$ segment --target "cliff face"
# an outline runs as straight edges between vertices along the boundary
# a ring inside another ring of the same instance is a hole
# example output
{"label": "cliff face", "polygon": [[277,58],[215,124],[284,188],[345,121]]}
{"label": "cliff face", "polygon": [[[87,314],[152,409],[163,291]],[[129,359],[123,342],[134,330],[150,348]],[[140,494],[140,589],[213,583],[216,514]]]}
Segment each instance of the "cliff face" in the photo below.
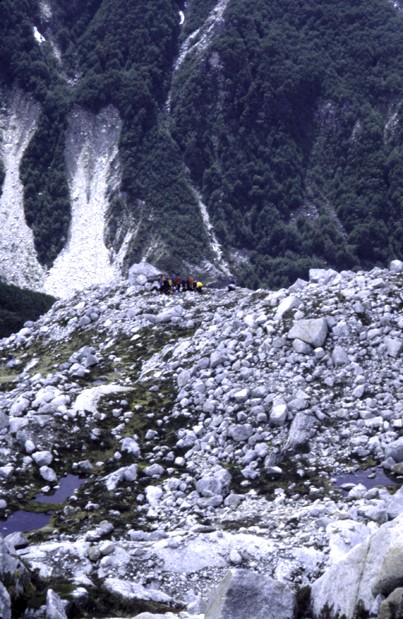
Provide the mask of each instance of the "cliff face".
{"label": "cliff face", "polygon": [[245,0],[142,2],[130,5],[120,0],[92,0],[84,7],[73,1],[68,7],[58,0],[30,4],[5,0],[0,5],[2,109],[0,156],[1,208],[0,278],[62,297],[93,283],[109,282],[127,274],[128,266],[145,258],[163,270],[199,273],[202,278],[234,273],[249,287],[286,285],[313,266],[351,267],[381,265],[402,255],[401,207],[403,198],[402,161],[403,30],[399,3],[375,0],[350,4],[323,0],[313,8],[301,2],[255,2],[252,10]]}

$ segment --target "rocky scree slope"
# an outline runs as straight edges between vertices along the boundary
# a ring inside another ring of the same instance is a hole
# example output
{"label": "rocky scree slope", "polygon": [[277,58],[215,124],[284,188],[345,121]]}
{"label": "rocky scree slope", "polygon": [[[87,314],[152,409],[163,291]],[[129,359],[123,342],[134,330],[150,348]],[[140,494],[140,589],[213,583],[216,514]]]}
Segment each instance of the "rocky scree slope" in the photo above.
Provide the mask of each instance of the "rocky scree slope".
{"label": "rocky scree slope", "polygon": [[[31,617],[98,616],[141,611],[183,613],[179,616],[240,617],[230,606],[242,591],[248,591],[256,604],[255,617],[319,617],[325,608],[330,616],[374,616],[397,605],[387,596],[401,596],[403,542],[401,532],[403,496],[400,486],[403,473],[402,392],[403,263],[395,260],[388,269],[360,273],[311,270],[309,281],[298,280],[290,288],[277,291],[222,290],[164,296],[139,283],[94,287],[57,303],[35,323],[27,323],[20,332],[0,341],[0,455],[1,513],[4,518],[21,507],[32,512],[52,509],[49,526],[29,533],[7,535],[2,543],[3,581],[14,584],[0,588],[4,618],[20,607]],[[85,481],[65,503],[44,506],[34,499],[39,490],[50,491],[69,473],[81,474]],[[363,483],[353,482],[342,490],[334,483],[341,475],[361,470]],[[391,476],[390,485],[375,484],[380,467]],[[33,610],[33,598],[39,594],[40,610]],[[283,609],[273,611],[273,598]],[[54,603],[61,614],[51,614]]]}

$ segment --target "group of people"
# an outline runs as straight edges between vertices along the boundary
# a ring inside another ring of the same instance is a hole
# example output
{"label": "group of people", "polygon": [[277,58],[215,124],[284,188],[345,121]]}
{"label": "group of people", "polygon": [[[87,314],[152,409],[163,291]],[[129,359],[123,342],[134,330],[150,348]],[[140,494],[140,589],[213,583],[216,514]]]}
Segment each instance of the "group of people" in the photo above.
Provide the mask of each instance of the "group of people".
{"label": "group of people", "polygon": [[193,276],[189,276],[185,281],[178,275],[173,275],[169,277],[165,275],[162,275],[159,280],[159,289],[160,293],[169,295],[187,291],[195,291],[201,294],[203,290],[203,282],[195,280]]}

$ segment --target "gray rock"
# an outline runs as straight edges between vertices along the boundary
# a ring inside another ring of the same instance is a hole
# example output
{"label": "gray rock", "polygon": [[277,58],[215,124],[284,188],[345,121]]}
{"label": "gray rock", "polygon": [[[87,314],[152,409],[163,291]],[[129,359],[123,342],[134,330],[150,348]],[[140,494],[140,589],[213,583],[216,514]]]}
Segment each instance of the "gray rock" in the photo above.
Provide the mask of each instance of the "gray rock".
{"label": "gray rock", "polygon": [[384,501],[389,519],[393,519],[397,518],[401,514],[403,514],[403,486],[401,486],[392,496],[385,490],[380,491],[380,498]]}
{"label": "gray rock", "polygon": [[99,541],[100,539],[109,535],[113,532],[114,526],[110,522],[105,520],[100,523],[95,529],[87,531],[85,535],[85,540],[90,542]]}
{"label": "gray rock", "polygon": [[88,550],[88,557],[91,562],[96,562],[100,559],[101,555],[101,553],[100,549],[96,546],[90,546],[90,548]]}
{"label": "gray rock", "polygon": [[345,320],[342,320],[333,327],[332,330],[333,336],[337,338],[348,337],[350,333],[350,331],[348,325]]}
{"label": "gray rock", "polygon": [[[271,478],[279,478],[283,475],[283,471],[281,467],[269,464],[267,460],[266,459],[265,466],[265,471],[267,475]],[[267,461],[267,466],[266,464]]]}
{"label": "gray rock", "polygon": [[26,548],[29,544],[28,540],[27,539],[21,532],[17,531],[8,535],[4,538],[7,544],[15,549],[17,549]]}
{"label": "gray rock", "polygon": [[329,539],[329,557],[333,565],[344,558],[352,549],[352,548],[365,541],[370,536],[370,530],[365,524],[349,519],[341,520],[335,522],[331,521],[326,527],[326,533]]}
{"label": "gray rock", "polygon": [[232,427],[229,432],[230,436],[237,442],[244,442],[248,440],[252,435],[254,430],[252,424],[239,424]]}
{"label": "gray rock", "polygon": [[147,501],[152,506],[157,504],[163,494],[163,492],[161,488],[157,486],[149,486],[145,488],[145,493]]}
{"label": "gray rock", "polygon": [[122,467],[110,474],[104,477],[103,480],[105,481],[106,487],[108,491],[112,491],[116,489],[118,485],[124,481],[131,482],[135,481],[137,477],[137,464],[133,464],[126,467]]}
{"label": "gray rock", "polygon": [[249,397],[250,391],[249,393],[249,389],[245,388],[241,390],[240,390],[233,394],[233,398],[237,401],[235,402],[241,403],[245,402]]}
{"label": "gray rock", "polygon": [[396,440],[392,442],[386,447],[385,452],[385,459],[392,458],[396,464],[397,463],[403,462],[403,436]]}
{"label": "gray rock", "polygon": [[130,437],[126,437],[121,440],[121,451],[124,452],[130,453],[133,457],[137,458],[140,457],[141,451],[140,453],[140,448],[137,441],[134,438]]}
{"label": "gray rock", "polygon": [[289,287],[289,291],[293,292],[297,292],[302,290],[308,286],[308,282],[307,281],[300,278],[299,278]]}
{"label": "gray rock", "polygon": [[88,473],[92,471],[93,467],[92,463],[88,460],[83,460],[76,463],[72,466],[81,473]]}
{"label": "gray rock", "polygon": [[378,524],[385,524],[388,520],[388,515],[387,510],[383,501],[373,501],[373,503],[368,505],[364,505],[358,508],[358,512],[357,512],[359,516],[377,523]]}
{"label": "gray rock", "polygon": [[224,365],[228,358],[228,351],[224,349],[218,349],[220,350],[213,351],[210,356],[210,368],[213,369],[219,366]]}
{"label": "gray rock", "polygon": [[352,549],[345,558],[327,570],[323,576],[312,584],[312,605],[314,618],[319,618],[327,605],[329,609],[329,619],[344,614],[347,619],[352,619],[358,610],[358,605],[362,604],[365,611],[369,612],[378,594],[387,595],[403,581],[403,516],[399,516],[394,521],[384,524],[372,535],[362,543]]}
{"label": "gray rock", "polygon": [[286,403],[282,400],[278,400],[273,403],[273,407],[271,412],[269,416],[270,422],[273,426],[281,426],[285,424],[287,417],[288,411],[288,407]]}
{"label": "gray rock", "polygon": [[287,403],[288,409],[291,411],[301,411],[307,408],[308,406],[308,402],[306,398],[302,397],[295,397]]}
{"label": "gray rock", "polygon": [[175,309],[176,308],[169,308],[159,314],[156,318],[156,322],[159,323],[169,322],[178,317],[178,315]]}
{"label": "gray rock", "polygon": [[67,619],[67,615],[65,611],[65,604],[60,598],[52,589],[48,589],[46,597],[46,619]]}
{"label": "gray rock", "polygon": [[123,599],[132,600],[145,600],[157,603],[173,604],[174,600],[168,595],[155,589],[150,588],[146,588],[139,584],[129,581],[116,578],[107,578],[104,582],[104,587],[112,593]]}
{"label": "gray rock", "polygon": [[145,468],[144,468],[143,472],[146,476],[159,478],[160,477],[164,474],[165,470],[161,465],[157,464],[154,464],[150,466]]}
{"label": "gray rock", "polygon": [[285,446],[285,450],[295,451],[302,446],[307,445],[314,425],[314,421],[312,417],[302,412],[297,412],[291,424],[287,439]]}
{"label": "gray rock", "polygon": [[396,475],[400,475],[399,476],[403,475],[403,462],[400,462],[392,465],[391,471]]}
{"label": "gray rock", "polygon": [[366,389],[366,386],[364,385],[359,385],[353,389],[352,393],[352,397],[357,398],[355,399],[360,399],[363,395]]}
{"label": "gray rock", "polygon": [[10,596],[7,590],[0,580],[0,617],[3,619],[11,619],[11,601]]}
{"label": "gray rock", "polygon": [[314,282],[327,283],[339,275],[335,270],[331,269],[310,268],[309,271],[309,281]]}
{"label": "gray rock", "polygon": [[10,417],[18,417],[29,408],[30,403],[29,399],[25,397],[21,394],[12,405],[10,409]]}
{"label": "gray rock", "polygon": [[27,454],[31,454],[35,451],[36,447],[34,442],[30,439],[29,439],[25,441],[24,446],[25,451]]}
{"label": "gray rock", "polygon": [[135,282],[138,285],[144,286],[147,282],[147,278],[145,275],[141,274],[137,276]]}
{"label": "gray rock", "polygon": [[140,275],[144,275],[147,278],[157,277],[162,272],[151,264],[146,262],[142,262],[140,263],[136,263],[132,265],[129,269],[128,276],[128,280],[131,285],[135,285],[137,277]]}
{"label": "gray rock", "polygon": [[14,466],[10,464],[9,465],[1,466],[0,469],[0,479],[7,479],[10,477],[14,470]]}
{"label": "gray rock", "polygon": [[41,476],[45,481],[53,483],[57,482],[57,476],[55,472],[52,468],[45,465],[44,465],[40,467],[39,472]]}
{"label": "gray rock", "polygon": [[[285,338],[281,336],[275,336],[273,339],[272,343],[272,347],[276,349],[280,349],[284,347],[286,344],[286,338]],[[268,348],[270,348],[269,345]]]}
{"label": "gray rock", "polygon": [[302,301],[297,296],[291,295],[282,300],[279,305],[274,318],[278,319],[282,318],[285,314],[293,309],[299,308],[302,304]]}
{"label": "gray rock", "polygon": [[292,344],[294,351],[298,353],[299,354],[304,354],[306,355],[311,353],[313,349],[312,350],[312,346],[311,346],[305,342],[297,338],[295,339],[294,339]]}
{"label": "gray rock", "polygon": [[9,418],[7,415],[0,411],[0,431],[8,427],[9,425]]}
{"label": "gray rock", "polygon": [[15,418],[10,418],[9,423],[9,432],[12,434],[16,434],[25,428],[29,424],[29,420],[25,417],[19,417]]}
{"label": "gray rock", "polygon": [[[78,322],[78,326],[81,328],[83,328],[91,324],[91,318],[88,316],[84,316],[80,318]],[[76,375],[78,374],[73,374]]]}
{"label": "gray rock", "polygon": [[401,353],[403,349],[403,340],[397,339],[399,338],[386,337],[385,340],[386,349],[388,354],[393,357],[397,358]]}
{"label": "gray rock", "polygon": [[32,457],[35,462],[38,466],[48,465],[52,462],[53,458],[53,457],[50,451],[45,450],[43,451],[37,451],[33,453],[32,452]]}
{"label": "gray rock", "polygon": [[204,476],[196,482],[196,491],[202,496],[208,498],[218,495],[222,495],[227,492],[231,482],[232,476],[226,469],[219,467],[210,475]]}
{"label": "gray rock", "polygon": [[403,261],[399,260],[392,260],[389,266],[389,269],[394,272],[402,272],[403,270]]}
{"label": "gray rock", "polygon": [[210,599],[205,614],[205,619],[292,619],[296,612],[296,601],[294,592],[284,583],[248,570],[230,570]]}
{"label": "gray rock", "polygon": [[345,365],[349,363],[350,361],[349,357],[347,353],[344,349],[344,348],[340,346],[336,346],[333,351],[332,354],[332,360],[334,365],[337,366]]}
{"label": "gray rock", "polygon": [[299,339],[315,348],[320,347],[323,345],[327,337],[328,329],[327,321],[323,318],[319,318],[317,319],[303,319],[295,322],[288,334],[288,339]]}
{"label": "gray rock", "polygon": [[377,619],[401,619],[403,616],[403,587],[398,587],[381,603]]}
{"label": "gray rock", "polygon": [[178,376],[177,380],[178,386],[180,389],[186,385],[187,384],[188,384],[191,379],[191,374],[189,370],[183,370]]}

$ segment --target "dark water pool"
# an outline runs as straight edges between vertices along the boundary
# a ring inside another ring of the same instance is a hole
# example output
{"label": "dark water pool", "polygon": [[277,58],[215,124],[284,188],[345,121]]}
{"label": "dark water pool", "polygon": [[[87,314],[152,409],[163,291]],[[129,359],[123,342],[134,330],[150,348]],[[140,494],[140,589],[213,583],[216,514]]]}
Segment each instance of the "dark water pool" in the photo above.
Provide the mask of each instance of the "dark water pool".
{"label": "dark water pool", "polygon": [[[26,532],[41,528],[49,524],[52,512],[40,513],[31,512],[22,510],[18,510],[11,515],[5,520],[0,520],[0,534],[4,536],[18,531],[22,532]],[[69,474],[60,479],[60,484],[55,490],[50,493],[41,493],[36,495],[34,500],[40,503],[47,503],[52,504],[65,502],[67,498],[71,496],[78,487],[87,480],[79,478],[77,475]]]}
{"label": "dark water pool", "polygon": [[[385,486],[398,485],[397,481],[387,475],[385,471],[381,468],[374,468],[376,469],[359,470],[352,473],[347,473],[337,477],[333,485],[337,488],[342,488],[345,484],[354,485],[363,484],[365,488],[370,489],[379,486]],[[348,493],[348,487],[344,490]]]}
{"label": "dark water pool", "polygon": [[76,489],[80,487],[86,480],[78,477],[77,475],[69,474],[68,475],[60,479],[60,484],[58,488],[53,492],[45,494],[41,493],[35,496],[35,501],[42,503],[62,503],[73,494]]}
{"label": "dark water pool", "polygon": [[0,534],[4,536],[16,532],[25,532],[34,530],[46,526],[50,520],[50,513],[36,513],[19,510],[10,515],[5,521],[0,521]]}

